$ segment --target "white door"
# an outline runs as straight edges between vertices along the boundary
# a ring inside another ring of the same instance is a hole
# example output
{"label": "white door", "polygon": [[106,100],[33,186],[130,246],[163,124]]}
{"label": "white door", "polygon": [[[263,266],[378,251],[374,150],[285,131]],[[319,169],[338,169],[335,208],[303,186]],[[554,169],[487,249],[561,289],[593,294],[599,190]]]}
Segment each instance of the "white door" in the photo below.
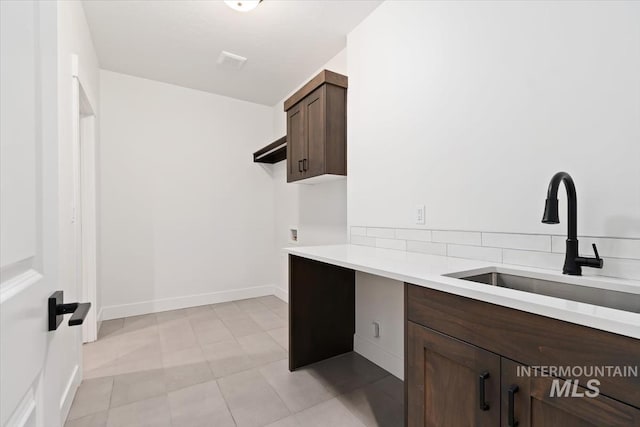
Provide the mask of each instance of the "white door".
{"label": "white door", "polygon": [[[60,287],[57,280],[58,258],[58,183],[57,28],[56,2],[6,1],[0,2],[0,99],[0,379],[0,426],[36,426],[40,427],[59,426],[64,418],[61,402],[64,390],[57,362],[66,357],[56,339],[60,332],[47,332],[47,297]],[[75,387],[67,387],[72,398]]]}

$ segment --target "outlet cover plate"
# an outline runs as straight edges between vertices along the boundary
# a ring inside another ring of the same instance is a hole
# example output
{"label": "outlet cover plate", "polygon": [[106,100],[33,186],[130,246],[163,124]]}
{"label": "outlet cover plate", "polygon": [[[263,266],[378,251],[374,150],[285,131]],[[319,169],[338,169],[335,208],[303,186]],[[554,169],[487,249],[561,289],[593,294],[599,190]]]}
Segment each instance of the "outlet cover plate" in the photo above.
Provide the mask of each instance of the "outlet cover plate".
{"label": "outlet cover plate", "polygon": [[415,214],[415,218],[416,224],[421,225],[425,225],[426,221],[426,210],[425,205],[417,205],[416,208]]}

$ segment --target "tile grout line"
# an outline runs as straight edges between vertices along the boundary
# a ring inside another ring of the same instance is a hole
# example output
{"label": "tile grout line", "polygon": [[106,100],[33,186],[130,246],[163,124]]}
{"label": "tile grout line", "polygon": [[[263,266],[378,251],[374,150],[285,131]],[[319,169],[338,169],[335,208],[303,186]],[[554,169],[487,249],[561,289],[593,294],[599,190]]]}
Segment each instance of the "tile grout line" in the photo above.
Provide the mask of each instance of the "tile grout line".
{"label": "tile grout line", "polygon": [[[356,391],[370,386],[375,383],[391,376],[388,372],[380,378],[372,379],[366,381],[358,387],[352,390],[340,392],[334,395],[322,384],[319,384],[327,394],[326,398],[306,408],[295,411],[290,410],[286,404],[282,396],[278,391],[267,379],[261,371],[265,366],[282,361],[284,359],[280,359],[273,361],[268,361],[243,370],[226,375],[230,376],[251,370],[257,371],[260,376],[269,386],[287,410],[288,414],[272,422],[275,422],[302,412],[325,403],[330,400],[345,396]],[[226,377],[215,378],[215,375],[211,380],[203,381],[198,381],[192,384],[179,386],[180,387],[170,391],[167,389],[159,395],[143,398],[129,402],[117,407],[119,408],[128,405],[133,405],[146,400],[161,398],[169,399],[169,394],[212,381],[215,383],[225,404],[225,406],[234,424],[237,425],[237,421],[232,412],[229,403],[220,386],[220,380]],[[111,387],[109,395],[109,402],[106,415],[108,420],[111,409],[114,392],[113,384],[115,383],[115,376],[111,376]],[[169,404],[169,424],[175,427],[174,415]],[[352,411],[348,406],[343,403],[343,405],[352,416],[359,420],[358,414]],[[276,340],[271,337],[279,349],[280,347],[285,355],[290,352],[280,346]],[[198,342],[192,347],[202,350],[202,345]],[[268,311],[279,317],[275,309],[267,308]],[[258,333],[264,333],[268,335],[268,331],[263,330]],[[237,337],[233,336],[234,341],[237,342]],[[164,374],[162,379],[166,381]],[[211,366],[207,363],[209,370]],[[167,371],[164,367],[163,371]]]}
{"label": "tile grout line", "polygon": [[[383,226],[379,227],[373,226],[350,226],[352,227],[370,229],[368,228],[381,229],[406,230],[411,230],[445,232],[476,233],[498,234],[507,235],[543,236],[558,237],[565,237],[567,234],[540,233],[520,232],[497,231],[481,230],[471,230],[449,229],[418,228],[395,227]],[[610,239],[619,240],[623,240],[640,241],[640,238],[630,237],[606,236],[582,235],[578,235],[578,238]]]}
{"label": "tile grout line", "polygon": [[[280,400],[288,412],[288,415],[273,421],[272,423],[274,423],[278,421],[288,417],[288,416],[295,415],[295,412],[291,411],[287,405],[286,404],[283,397],[278,392],[269,382],[265,376],[262,373],[259,368],[255,368],[257,372],[270,388],[276,395]],[[264,365],[262,366],[265,366],[271,363],[275,363],[276,362],[271,362]]]}
{"label": "tile grout line", "polygon": [[[448,255],[448,245],[455,245],[478,248],[482,247],[504,250],[510,250],[524,252],[529,252],[553,254],[558,254],[562,252],[553,251],[553,237],[557,235],[528,234],[522,233],[493,233],[496,234],[537,236],[549,238],[549,250],[532,249],[528,249],[500,246],[493,246],[485,244],[482,233],[490,233],[481,231],[481,245],[466,243],[462,243],[435,241],[432,239],[428,241],[406,239],[371,237],[374,241],[374,245],[352,243],[353,245],[387,249],[410,252],[424,253],[428,252],[413,251],[406,249],[391,248],[378,246],[377,239],[385,239],[394,240],[404,243],[405,247],[411,242],[424,243],[431,243],[447,245],[447,257]],[[613,256],[601,256],[605,259],[616,259],[634,261],[640,261],[640,258]],[[600,237],[593,237],[599,239],[606,239],[629,240],[634,241],[639,239]],[[589,239],[589,236],[578,236],[583,240]],[[358,235],[352,235],[351,238],[355,236],[362,237]]]}
{"label": "tile grout line", "polygon": [[236,427],[237,425],[238,427],[238,423],[233,414],[230,407],[226,397],[221,388],[218,379],[215,379],[216,387],[218,387],[218,389],[228,411]]}

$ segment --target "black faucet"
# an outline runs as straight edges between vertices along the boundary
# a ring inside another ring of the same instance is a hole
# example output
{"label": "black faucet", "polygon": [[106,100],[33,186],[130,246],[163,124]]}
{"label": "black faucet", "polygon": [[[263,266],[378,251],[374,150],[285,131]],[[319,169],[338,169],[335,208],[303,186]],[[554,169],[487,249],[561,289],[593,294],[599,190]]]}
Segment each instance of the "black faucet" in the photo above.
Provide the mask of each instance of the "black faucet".
{"label": "black faucet", "polygon": [[542,222],[548,224],[559,224],[557,191],[560,183],[564,182],[567,193],[568,203],[568,236],[566,242],[566,252],[563,273],[570,275],[582,275],[582,266],[596,268],[603,268],[603,261],[599,256],[595,243],[592,245],[596,258],[580,257],[578,253],[577,224],[577,202],[574,181],[568,173],[564,172],[558,172],[552,178],[549,185]]}

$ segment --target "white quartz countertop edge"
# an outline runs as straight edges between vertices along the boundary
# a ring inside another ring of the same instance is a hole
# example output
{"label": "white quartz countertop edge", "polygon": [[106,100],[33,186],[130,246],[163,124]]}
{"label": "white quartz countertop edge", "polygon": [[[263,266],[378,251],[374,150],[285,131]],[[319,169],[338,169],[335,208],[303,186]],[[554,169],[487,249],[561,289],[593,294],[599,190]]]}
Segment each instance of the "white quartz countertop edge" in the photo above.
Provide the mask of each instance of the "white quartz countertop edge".
{"label": "white quartz countertop edge", "polygon": [[552,297],[467,281],[444,275],[473,270],[483,270],[487,272],[497,269],[511,273],[525,273],[529,276],[561,281],[584,286],[589,286],[640,294],[640,282],[606,277],[570,276],[563,275],[559,272],[534,268],[479,261],[346,244],[285,248],[286,253],[314,260],[441,291],[569,322],[635,338],[640,340],[640,314]]}

